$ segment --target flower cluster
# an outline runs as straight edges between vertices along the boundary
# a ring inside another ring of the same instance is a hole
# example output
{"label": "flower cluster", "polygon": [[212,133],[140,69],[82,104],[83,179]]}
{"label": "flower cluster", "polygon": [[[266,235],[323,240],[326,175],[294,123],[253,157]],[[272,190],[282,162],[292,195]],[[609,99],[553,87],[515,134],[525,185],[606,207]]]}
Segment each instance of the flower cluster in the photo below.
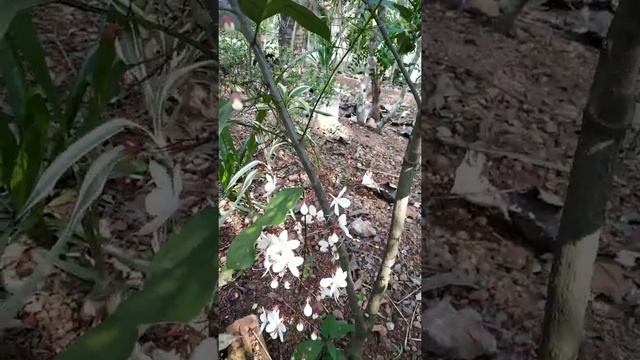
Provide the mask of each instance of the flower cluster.
{"label": "flower cluster", "polygon": [[300,244],[300,240],[289,240],[288,230],[283,230],[277,237],[272,234],[262,234],[258,241],[258,249],[264,251],[265,256],[264,265],[267,272],[272,271],[280,276],[284,275],[287,268],[293,276],[298,277],[300,276],[298,267],[304,262],[303,258],[295,254],[294,250],[298,248]]}
{"label": "flower cluster", "polygon": [[[294,238],[296,234],[291,234],[285,229],[277,235],[269,233],[262,233],[258,239],[257,246],[259,253],[264,255],[265,275],[271,271],[274,275],[269,286],[276,289],[279,285],[279,279],[289,270],[293,276],[300,278],[300,267],[304,262],[304,258],[296,255],[295,250],[300,247],[301,241]],[[341,190],[337,196],[332,196],[331,208],[338,217],[336,226],[333,232],[326,238],[321,239],[317,244],[321,253],[331,252],[333,255],[332,262],[338,259],[337,247],[340,241],[340,231],[348,238],[353,239],[348,229],[346,214],[340,212],[351,205],[351,201],[344,196],[346,191],[346,187]],[[319,283],[320,293],[317,299],[332,298],[337,302],[341,294],[341,290],[347,286],[347,273],[338,266],[330,277],[322,278]],[[277,306],[273,310],[269,311],[263,308],[260,316],[261,324],[261,331],[266,331],[274,339],[279,337],[282,342],[286,328],[285,322],[280,316],[280,311]],[[302,239],[303,228],[306,232],[306,225],[325,222],[323,210],[317,209],[315,205],[307,204],[303,201],[300,208],[301,219],[295,222],[292,232],[297,233],[298,238]],[[320,315],[315,313],[311,304],[311,297],[307,297],[305,302],[300,305],[304,317],[316,320]],[[276,180],[274,176],[267,174],[264,189],[267,197],[276,189]],[[299,331],[304,331],[307,326],[303,323],[307,321],[302,317],[297,321],[289,321]],[[317,339],[318,335],[311,325],[311,339]],[[289,281],[284,281],[285,290],[291,288]]]}

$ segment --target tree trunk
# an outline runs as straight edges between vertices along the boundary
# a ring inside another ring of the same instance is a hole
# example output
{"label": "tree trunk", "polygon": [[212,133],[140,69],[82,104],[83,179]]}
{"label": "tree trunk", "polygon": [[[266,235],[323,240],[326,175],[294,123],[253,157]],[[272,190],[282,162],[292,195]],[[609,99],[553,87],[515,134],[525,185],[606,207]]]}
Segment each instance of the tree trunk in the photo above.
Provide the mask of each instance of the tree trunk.
{"label": "tree trunk", "polygon": [[557,241],[558,247],[555,254],[549,283],[542,342],[539,351],[539,360],[573,360],[577,358],[583,338],[584,318],[590,295],[590,285],[608,198],[611,186],[620,143],[631,123],[634,111],[635,80],[640,66],[640,15],[640,0],[622,0],[613,20],[604,46],[601,50],[587,104],[583,114],[582,129],[575,155]]}

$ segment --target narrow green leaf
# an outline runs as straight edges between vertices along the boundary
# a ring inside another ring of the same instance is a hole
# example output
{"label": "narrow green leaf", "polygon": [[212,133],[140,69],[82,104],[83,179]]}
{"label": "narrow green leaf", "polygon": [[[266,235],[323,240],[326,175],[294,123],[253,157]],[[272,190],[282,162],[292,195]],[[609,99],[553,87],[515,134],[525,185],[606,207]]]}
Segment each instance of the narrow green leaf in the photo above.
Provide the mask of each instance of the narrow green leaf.
{"label": "narrow green leaf", "polygon": [[0,322],[14,318],[26,299],[35,289],[38,284],[45,278],[46,270],[51,264],[55,263],[58,258],[65,248],[77,226],[81,221],[86,210],[101,194],[109,175],[115,166],[121,159],[122,152],[124,148],[121,145],[100,155],[92,164],[85,175],[83,182],[79,191],[77,199],[69,221],[57,241],[47,254],[45,261],[38,266],[20,288],[7,300],[0,304]]}
{"label": "narrow green leaf", "polygon": [[17,55],[14,48],[12,48],[11,44],[8,40],[0,38],[0,72],[2,75],[2,83],[7,89],[7,100],[17,118],[22,118],[25,107],[27,94],[26,83],[26,79],[23,68],[17,60]]}
{"label": "narrow green leaf", "polygon": [[23,55],[24,61],[29,64],[32,70],[36,81],[41,87],[43,91],[55,117],[59,119],[60,115],[60,103],[57,91],[53,83],[45,58],[45,53],[43,49],[30,13],[25,11],[15,17],[10,29],[12,39],[11,43],[15,45]]}
{"label": "narrow green leaf", "polygon": [[250,226],[241,231],[233,240],[230,246],[227,256],[227,267],[230,269],[245,269],[251,267],[255,260],[256,253],[255,244],[264,226],[274,225],[278,225],[283,222],[289,210],[293,208],[302,195],[302,189],[298,188],[291,188],[279,191],[271,200],[268,204],[263,214]]}
{"label": "narrow green leaf", "polygon": [[43,98],[39,95],[33,95],[27,102],[27,109],[28,113],[23,125],[24,129],[21,141],[20,148],[11,177],[10,185],[12,201],[16,209],[20,209],[23,205],[32,189],[39,175],[43,161],[44,150],[47,142],[47,133],[50,122],[49,114]]}
{"label": "narrow green leaf", "polygon": [[34,6],[50,2],[54,2],[51,0],[0,0],[0,9],[2,9],[0,12],[0,41],[5,35],[14,17],[21,11],[29,8]]}
{"label": "narrow green leaf", "polygon": [[72,144],[53,161],[42,174],[39,178],[21,212],[20,217],[29,210],[37,203],[47,196],[54,187],[58,180],[65,172],[83,156],[106,140],[125,129],[126,127],[142,129],[139,125],[125,119],[115,118],[97,127]]}
{"label": "narrow green leaf", "polygon": [[18,145],[13,133],[9,126],[9,122],[2,119],[0,119],[0,184],[9,184],[16,160],[18,152]]}
{"label": "narrow green leaf", "polygon": [[292,358],[294,360],[315,360],[320,358],[320,355],[324,345],[322,341],[316,340],[307,340],[297,345],[294,351]]}

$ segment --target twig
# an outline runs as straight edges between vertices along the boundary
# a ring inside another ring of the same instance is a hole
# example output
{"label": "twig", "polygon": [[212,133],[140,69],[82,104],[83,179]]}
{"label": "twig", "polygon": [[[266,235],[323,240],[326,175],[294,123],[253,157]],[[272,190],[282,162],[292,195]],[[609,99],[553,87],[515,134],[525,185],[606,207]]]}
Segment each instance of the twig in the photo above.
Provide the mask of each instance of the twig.
{"label": "twig", "polygon": [[250,330],[252,334],[257,341],[264,352],[268,357],[269,360],[273,360],[272,359],[266,347],[262,342],[253,329]]}
{"label": "twig", "polygon": [[411,334],[411,329],[413,325],[413,321],[414,321],[417,310],[420,303],[416,303],[411,319],[411,320],[407,328],[406,335],[405,334],[404,348],[406,349],[409,337],[410,332]]}

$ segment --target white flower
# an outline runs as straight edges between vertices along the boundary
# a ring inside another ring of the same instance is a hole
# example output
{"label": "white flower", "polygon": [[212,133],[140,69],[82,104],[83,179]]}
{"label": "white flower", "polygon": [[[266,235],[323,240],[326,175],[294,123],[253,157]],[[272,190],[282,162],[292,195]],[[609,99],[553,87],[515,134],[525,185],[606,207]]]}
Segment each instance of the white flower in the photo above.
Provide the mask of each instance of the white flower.
{"label": "white flower", "polygon": [[312,319],[315,320],[320,316],[318,314],[314,313],[313,312]]}
{"label": "white flower", "polygon": [[[296,278],[300,276],[298,268],[304,261],[302,257],[296,255],[293,250],[299,247],[300,243],[298,240],[289,240],[287,230],[283,230],[277,238],[270,245],[265,251],[266,257],[271,265],[271,270],[276,273],[282,273],[287,267]],[[267,260],[265,260],[265,265],[267,264]]]}
{"label": "white flower", "polygon": [[345,208],[349,207],[351,203],[349,199],[342,197],[342,196],[345,192],[347,188],[345,186],[335,198],[332,194],[330,194],[333,199],[333,200],[330,205],[330,206],[334,208],[335,215],[339,215],[339,209],[340,207]]}
{"label": "white flower", "polygon": [[271,311],[265,311],[261,314],[260,319],[262,323],[261,327],[261,331],[266,330],[274,340],[278,336],[283,343],[283,335],[285,331],[286,333],[286,328],[281,319],[278,308],[275,308]]}
{"label": "white flower", "polygon": [[313,223],[314,219],[315,218],[321,221],[324,219],[324,215],[322,211],[323,210],[317,210],[314,205],[307,206],[303,201],[300,211],[303,216],[304,221],[307,225]]}
{"label": "white flower", "polygon": [[307,299],[306,304],[304,307],[303,311],[304,315],[308,317],[312,315],[312,309],[309,303],[309,299]]}
{"label": "white flower", "polygon": [[291,288],[291,285],[289,281],[285,281],[284,284],[284,288],[288,290]]}
{"label": "white flower", "polygon": [[271,288],[275,289],[277,288],[279,284],[278,283],[278,278],[276,277],[275,276],[272,280],[272,281],[270,285]]}
{"label": "white flower", "polygon": [[326,252],[330,247],[333,251],[335,245],[338,241],[339,240],[338,236],[334,233],[332,233],[332,234],[327,240],[323,240],[319,241],[320,249],[321,252]]}
{"label": "white flower", "polygon": [[230,94],[231,105],[233,109],[233,110],[238,111],[242,110],[243,106],[241,93],[237,92],[234,92]]}
{"label": "white flower", "polygon": [[351,236],[347,227],[347,223],[346,216],[345,214],[341,214],[338,219],[338,223],[340,227],[345,234],[348,238],[353,239],[353,237]]}
{"label": "white flower", "polygon": [[260,319],[261,325],[260,332],[262,332],[265,328],[268,322],[267,312],[262,306],[262,311],[260,315]]}
{"label": "white flower", "polygon": [[316,339],[317,341],[318,336],[316,332],[317,331],[313,331],[311,335],[311,339],[315,341]]}
{"label": "white flower", "polygon": [[265,197],[269,195],[274,191],[276,187],[277,181],[276,177],[269,174],[266,174],[266,182],[264,186],[265,193]]}
{"label": "white flower", "polygon": [[296,329],[300,332],[304,330],[304,324],[301,322],[297,324]]}
{"label": "white flower", "polygon": [[264,252],[273,242],[277,241],[277,237],[275,235],[268,233],[261,233],[257,241],[257,247],[260,252]]}
{"label": "white flower", "polygon": [[340,294],[340,288],[343,288],[347,286],[346,277],[347,279],[347,273],[343,271],[340,267],[337,267],[333,277],[321,279],[320,284],[322,288],[322,293],[323,297],[328,296],[333,297],[336,301]]}

